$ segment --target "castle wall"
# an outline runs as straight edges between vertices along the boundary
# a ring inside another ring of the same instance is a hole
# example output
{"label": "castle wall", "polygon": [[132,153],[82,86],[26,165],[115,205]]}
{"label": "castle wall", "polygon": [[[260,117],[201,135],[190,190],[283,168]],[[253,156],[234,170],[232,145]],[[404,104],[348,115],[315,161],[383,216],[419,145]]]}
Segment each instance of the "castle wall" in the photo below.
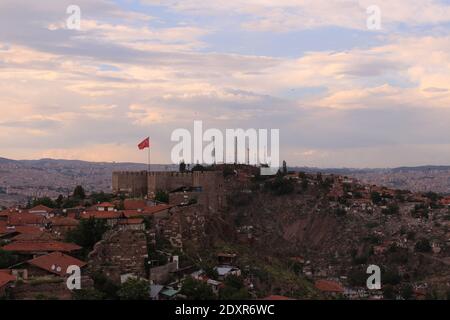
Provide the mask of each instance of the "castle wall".
{"label": "castle wall", "polygon": [[148,194],[151,196],[155,194],[157,190],[171,191],[184,186],[188,187],[192,186],[192,173],[168,172],[150,172],[148,178]]}
{"label": "castle wall", "polygon": [[112,183],[113,193],[122,193],[131,196],[137,197],[141,197],[147,195],[148,191],[147,183],[147,177],[148,173],[145,171],[135,172],[131,172],[124,171],[120,172],[113,172]]}
{"label": "castle wall", "polygon": [[[196,171],[183,173],[177,172],[113,172],[113,192],[118,193],[124,193],[131,196],[141,196],[148,195],[149,198],[153,198],[157,190],[162,190],[168,192],[175,190],[181,187],[199,187],[201,191],[197,195],[200,204],[204,206],[206,211],[213,213],[225,205],[224,184],[223,172],[219,171]],[[183,199],[177,199],[175,194],[171,202],[183,202]]]}

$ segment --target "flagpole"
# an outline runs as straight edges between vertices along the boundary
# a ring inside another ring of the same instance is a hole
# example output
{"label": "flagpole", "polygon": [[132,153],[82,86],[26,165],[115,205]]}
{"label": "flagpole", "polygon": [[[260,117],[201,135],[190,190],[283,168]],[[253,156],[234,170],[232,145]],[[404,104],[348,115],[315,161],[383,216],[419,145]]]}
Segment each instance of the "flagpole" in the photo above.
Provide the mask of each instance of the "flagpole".
{"label": "flagpole", "polygon": [[150,172],[151,157],[150,152],[150,145],[148,148],[148,172]]}

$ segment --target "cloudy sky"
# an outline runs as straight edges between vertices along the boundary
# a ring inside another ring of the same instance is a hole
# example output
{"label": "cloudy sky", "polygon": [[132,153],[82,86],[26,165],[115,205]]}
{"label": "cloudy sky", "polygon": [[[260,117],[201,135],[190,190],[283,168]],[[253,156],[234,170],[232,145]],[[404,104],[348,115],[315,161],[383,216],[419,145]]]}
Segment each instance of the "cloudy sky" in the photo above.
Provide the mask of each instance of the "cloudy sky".
{"label": "cloudy sky", "polygon": [[[146,153],[137,150],[136,144],[146,136],[152,137],[152,162],[169,163],[172,143],[169,135],[176,128],[193,129],[193,120],[203,120],[204,128],[280,128],[281,157],[290,164],[325,167],[387,167],[428,164],[450,164],[450,0],[99,0],[0,0],[0,156],[17,159],[55,158],[100,161],[146,161]],[[81,30],[67,29],[67,7],[73,4],[81,7]],[[368,30],[366,8],[376,4],[381,10],[381,30]]]}

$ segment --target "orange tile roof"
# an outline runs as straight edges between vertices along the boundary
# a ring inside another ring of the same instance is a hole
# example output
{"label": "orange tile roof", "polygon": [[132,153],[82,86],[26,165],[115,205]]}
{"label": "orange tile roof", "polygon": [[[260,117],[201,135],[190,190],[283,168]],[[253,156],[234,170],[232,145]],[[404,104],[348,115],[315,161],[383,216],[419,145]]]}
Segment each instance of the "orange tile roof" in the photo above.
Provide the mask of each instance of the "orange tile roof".
{"label": "orange tile roof", "polygon": [[151,206],[142,211],[132,210],[125,210],[124,212],[124,216],[128,218],[132,217],[147,216],[152,215],[159,212],[172,208],[174,206],[170,205],[163,204],[161,205]]}
{"label": "orange tile roof", "polygon": [[12,238],[13,241],[42,241],[55,240],[55,239],[54,235],[48,232],[40,231],[42,232],[36,233],[28,233],[30,234],[24,233],[20,234]]}
{"label": "orange tile roof", "polygon": [[68,217],[53,217],[49,219],[46,221],[51,222],[51,224],[54,226],[77,226],[79,223],[79,221],[75,219]]}
{"label": "orange tile roof", "polygon": [[28,234],[36,234],[42,232],[39,227],[33,226],[8,226],[6,222],[0,221],[0,234],[9,234],[13,233]]}
{"label": "orange tile roof", "polygon": [[42,231],[39,227],[33,226],[15,226],[15,231],[20,233],[23,234],[37,234],[42,232]]}
{"label": "orange tile roof", "polygon": [[43,224],[45,219],[43,216],[27,213],[16,213],[8,216],[8,224],[11,225],[39,225]]}
{"label": "orange tile roof", "polygon": [[75,244],[71,243],[67,243],[55,241],[17,241],[6,245],[2,247],[3,250],[10,251],[14,251],[26,253],[37,252],[51,252],[55,251],[68,252],[79,250],[82,248]]}
{"label": "orange tile roof", "polygon": [[147,204],[145,200],[137,200],[131,199],[127,199],[125,200],[124,201],[124,206],[125,210],[132,210],[143,209],[147,208]]}
{"label": "orange tile roof", "polygon": [[315,283],[315,287],[319,290],[325,292],[333,292],[340,293],[344,292],[344,289],[343,288],[338,282],[330,280],[317,280]]}
{"label": "orange tile roof", "polygon": [[80,268],[88,264],[87,263],[67,255],[60,252],[53,252],[46,255],[40,256],[34,259],[27,261],[27,263],[52,273],[62,276],[66,275],[67,268],[72,265],[76,265]]}
{"label": "orange tile roof", "polygon": [[30,212],[37,211],[41,211],[50,212],[54,209],[52,209],[46,206],[42,205],[38,205],[28,210]]}
{"label": "orange tile roof", "polygon": [[100,219],[118,219],[122,217],[122,213],[121,212],[111,211],[91,211],[83,213],[80,215],[81,219],[87,219],[91,218]]}
{"label": "orange tile roof", "polygon": [[1,273],[0,271],[0,288],[3,287],[9,283],[16,280],[16,277],[12,275],[2,271]]}
{"label": "orange tile roof", "polygon": [[108,202],[102,202],[104,203],[96,204],[95,207],[114,207],[114,205]]}

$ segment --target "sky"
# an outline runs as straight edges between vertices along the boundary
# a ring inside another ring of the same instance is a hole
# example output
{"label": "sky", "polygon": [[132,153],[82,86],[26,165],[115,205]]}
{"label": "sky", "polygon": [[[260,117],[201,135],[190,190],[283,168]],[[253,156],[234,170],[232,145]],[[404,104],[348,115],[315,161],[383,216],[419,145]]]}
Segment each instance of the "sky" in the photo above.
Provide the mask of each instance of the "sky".
{"label": "sky", "polygon": [[[450,164],[450,0],[171,0],[0,0],[0,157],[16,159],[56,158],[95,161],[146,162],[147,154],[137,149],[137,143],[150,135],[152,163],[169,163],[171,150],[175,143],[169,139],[176,128],[192,130],[194,120],[202,120],[204,128],[280,129],[280,157],[292,166],[337,167],[385,167]],[[80,30],[67,28],[68,5],[77,5],[81,11]],[[367,19],[373,15],[366,9],[375,4],[380,10],[381,29],[374,30],[367,27]]]}

